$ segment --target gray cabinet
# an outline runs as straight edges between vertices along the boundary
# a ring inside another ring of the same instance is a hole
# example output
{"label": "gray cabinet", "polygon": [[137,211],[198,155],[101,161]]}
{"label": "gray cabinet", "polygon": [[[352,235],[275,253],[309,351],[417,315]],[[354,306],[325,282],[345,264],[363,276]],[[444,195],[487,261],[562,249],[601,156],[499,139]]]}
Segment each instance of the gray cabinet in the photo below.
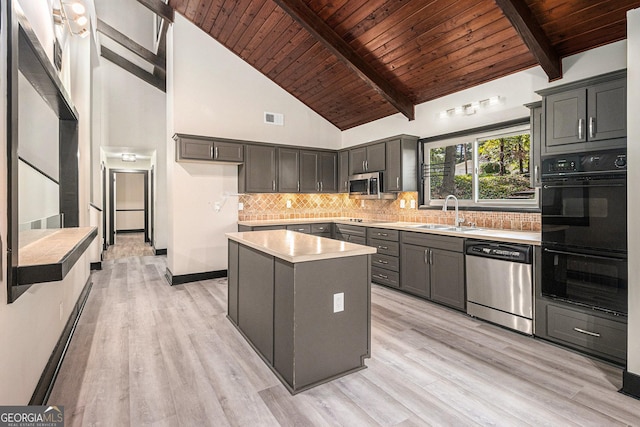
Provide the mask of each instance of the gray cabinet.
{"label": "gray cabinet", "polygon": [[334,226],[335,231],[334,236],[335,239],[350,242],[352,243],[365,245],[367,244],[366,233],[366,227],[353,225],[336,223]]}
{"label": "gray cabinet", "polygon": [[337,154],[332,152],[310,151],[300,151],[300,192],[306,193],[323,192],[337,192]]}
{"label": "gray cabinet", "polygon": [[621,71],[537,92],[543,96],[543,104],[545,128],[543,154],[574,152],[595,149],[603,149],[624,147],[626,143],[626,71]]}
{"label": "gray cabinet", "polygon": [[367,172],[384,171],[386,166],[386,146],[384,142],[377,143],[349,150],[349,167],[350,175]]}
{"label": "gray cabinet", "polygon": [[268,193],[275,192],[277,188],[276,148],[274,146],[250,145],[246,145],[245,162],[239,169],[239,179],[238,186],[240,192],[249,193]]}
{"label": "gray cabinet", "polygon": [[349,191],[348,179],[349,175],[349,151],[345,150],[338,153],[338,193],[348,193]]}
{"label": "gray cabinet", "polygon": [[385,183],[384,192],[417,191],[417,184],[418,180],[417,173],[417,137],[403,136],[386,141],[386,166],[384,176]]}
{"label": "gray cabinet", "polygon": [[299,175],[300,171],[300,151],[296,149],[279,148],[277,149],[278,155],[278,191],[285,193],[295,193],[300,191],[300,179]]}
{"label": "gray cabinet", "polygon": [[454,237],[431,235],[423,233],[402,232],[400,250],[400,289],[432,300],[439,303],[464,311],[466,307],[466,301],[464,271],[464,239]]}
{"label": "gray cabinet", "polygon": [[231,141],[199,136],[189,135],[177,134],[173,136],[176,143],[176,161],[196,161],[200,160],[209,161],[240,163],[244,161],[244,144],[240,142]]}
{"label": "gray cabinet", "polygon": [[532,171],[531,176],[531,187],[541,187],[541,157],[542,147],[544,144],[544,134],[545,130],[544,125],[544,116],[543,114],[542,101],[537,102],[525,105],[530,109],[530,122],[531,146],[530,159],[531,163],[530,170]]}
{"label": "gray cabinet", "polygon": [[376,283],[396,288],[400,287],[399,262],[399,232],[396,230],[392,230],[377,228],[367,228],[367,245],[377,248],[377,253],[371,256],[372,271],[371,280]]}

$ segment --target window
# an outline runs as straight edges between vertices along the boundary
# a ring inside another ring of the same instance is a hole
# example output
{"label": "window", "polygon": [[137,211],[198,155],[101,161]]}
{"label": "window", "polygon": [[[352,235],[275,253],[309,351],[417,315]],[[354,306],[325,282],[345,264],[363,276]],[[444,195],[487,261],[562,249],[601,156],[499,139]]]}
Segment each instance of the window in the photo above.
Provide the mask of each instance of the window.
{"label": "window", "polygon": [[506,128],[499,128],[450,137],[432,138],[422,141],[423,165],[422,198],[424,206],[441,206],[447,195],[454,194],[459,200],[461,206],[486,206],[516,208],[534,208],[538,206],[538,194],[531,184],[530,170],[531,166],[531,141],[528,123]]}

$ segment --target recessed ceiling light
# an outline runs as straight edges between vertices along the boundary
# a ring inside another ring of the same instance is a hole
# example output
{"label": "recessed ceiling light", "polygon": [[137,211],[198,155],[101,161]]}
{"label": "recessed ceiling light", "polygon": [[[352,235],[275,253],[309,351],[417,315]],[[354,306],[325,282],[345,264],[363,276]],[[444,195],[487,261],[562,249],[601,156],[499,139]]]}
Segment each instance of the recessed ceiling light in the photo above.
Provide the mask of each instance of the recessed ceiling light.
{"label": "recessed ceiling light", "polygon": [[74,13],[81,15],[85,13],[85,7],[82,3],[76,2],[72,4],[71,7]]}
{"label": "recessed ceiling light", "polygon": [[122,156],[122,161],[129,162],[135,162],[136,160],[136,154],[132,153],[123,153]]}
{"label": "recessed ceiling light", "polygon": [[78,25],[83,26],[88,22],[88,20],[86,16],[80,16],[76,18],[75,21]]}

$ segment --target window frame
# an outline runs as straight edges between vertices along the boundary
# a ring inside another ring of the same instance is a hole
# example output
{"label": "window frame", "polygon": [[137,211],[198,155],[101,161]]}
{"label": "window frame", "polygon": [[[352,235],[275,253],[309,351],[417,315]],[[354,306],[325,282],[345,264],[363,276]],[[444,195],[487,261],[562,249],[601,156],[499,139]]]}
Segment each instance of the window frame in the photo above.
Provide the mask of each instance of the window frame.
{"label": "window frame", "polygon": [[[478,144],[483,141],[527,132],[531,135],[530,117],[500,123],[438,136],[419,139],[418,162],[420,174],[418,178],[419,209],[432,209],[441,208],[444,204],[444,199],[430,199],[430,188],[427,188],[429,181],[424,175],[425,166],[429,166],[429,149],[468,143],[472,143],[473,151],[472,190],[472,199],[459,199],[459,207],[466,210],[517,211],[540,211],[540,189],[531,184],[535,196],[531,199],[479,199],[479,167]],[[532,136],[530,136],[529,159],[530,170],[534,169],[534,141]]]}

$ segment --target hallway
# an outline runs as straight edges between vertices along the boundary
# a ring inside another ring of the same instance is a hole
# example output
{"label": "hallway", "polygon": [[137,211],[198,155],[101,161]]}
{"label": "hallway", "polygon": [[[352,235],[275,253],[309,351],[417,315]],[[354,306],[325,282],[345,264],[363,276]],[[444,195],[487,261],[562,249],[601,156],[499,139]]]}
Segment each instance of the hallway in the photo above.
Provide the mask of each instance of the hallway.
{"label": "hallway", "polygon": [[129,257],[152,256],[154,255],[154,250],[149,244],[144,241],[144,232],[138,233],[119,233],[115,235],[115,244],[108,247],[108,248],[104,253],[104,261],[119,259]]}

